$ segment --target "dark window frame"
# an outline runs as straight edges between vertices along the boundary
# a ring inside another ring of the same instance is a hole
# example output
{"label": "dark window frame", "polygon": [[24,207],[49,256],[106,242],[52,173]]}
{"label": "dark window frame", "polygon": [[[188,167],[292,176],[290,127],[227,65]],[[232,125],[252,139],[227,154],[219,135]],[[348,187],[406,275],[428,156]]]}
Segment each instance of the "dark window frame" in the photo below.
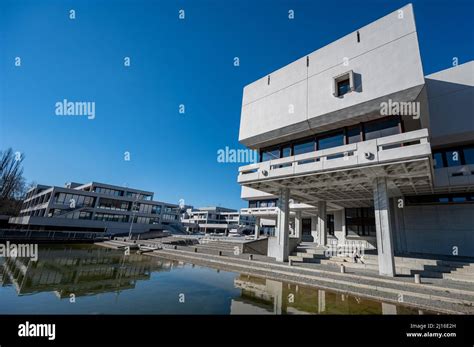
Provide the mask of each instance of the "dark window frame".
{"label": "dark window frame", "polygon": [[398,121],[399,133],[405,132],[402,118],[400,115],[388,116],[365,122],[361,122],[350,126],[342,127],[323,132],[313,135],[275,145],[270,146],[259,149],[259,162],[263,162],[263,153],[274,150],[279,150],[279,158],[282,158],[284,148],[291,147],[291,156],[295,155],[295,151],[294,147],[297,145],[303,144],[310,141],[314,142],[314,151],[320,150],[319,145],[319,139],[330,136],[335,133],[342,132],[344,138],[343,145],[349,144],[347,134],[349,129],[358,128],[360,133],[359,142],[366,141],[366,125],[377,122],[384,122],[393,119]]}
{"label": "dark window frame", "polygon": [[447,153],[457,151],[459,154],[459,158],[460,164],[457,166],[472,165],[472,164],[466,164],[466,159],[464,154],[464,150],[467,149],[474,149],[474,144],[467,144],[465,145],[452,146],[433,150],[432,153],[432,157],[434,161],[434,155],[437,154],[441,154],[442,160],[442,166],[439,168],[456,167],[454,166],[448,166],[448,162]]}

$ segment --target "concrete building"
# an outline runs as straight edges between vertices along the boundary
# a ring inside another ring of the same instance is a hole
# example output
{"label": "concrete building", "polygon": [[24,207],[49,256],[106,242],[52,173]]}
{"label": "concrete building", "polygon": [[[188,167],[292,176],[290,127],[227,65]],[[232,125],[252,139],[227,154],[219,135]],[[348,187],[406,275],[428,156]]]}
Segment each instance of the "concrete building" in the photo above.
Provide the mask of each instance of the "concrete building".
{"label": "concrete building", "polygon": [[114,234],[128,235],[130,231],[135,234],[144,232],[168,230],[172,232],[183,231],[179,221],[180,209],[178,205],[154,201],[152,192],[94,182],[86,184],[68,183],[63,187],[39,185],[29,190],[23,204],[19,216],[10,218],[9,223],[14,224],[19,228],[31,230],[86,231],[97,231],[105,235]]}
{"label": "concrete building", "polygon": [[[257,225],[264,225],[261,219],[274,219],[276,225],[275,236],[268,239],[268,255],[284,262],[304,236],[321,246],[356,244],[362,247],[376,249],[380,275],[395,276],[394,254],[409,253],[423,253],[456,256],[474,256],[474,62],[470,62],[427,76],[423,72],[413,9],[410,4],[245,86],[243,94],[239,141],[250,149],[259,150],[259,162],[239,168],[238,182],[242,185],[242,198],[250,201],[245,213],[262,216]],[[295,233],[290,235],[290,219],[294,219]],[[295,206],[306,206],[298,210]]]}
{"label": "concrete building", "polygon": [[245,233],[254,230],[255,218],[251,216],[243,214],[236,210],[222,207],[204,207],[195,209],[190,208],[186,210],[181,219],[181,221],[186,231],[190,232],[221,233],[227,235],[231,232]]}

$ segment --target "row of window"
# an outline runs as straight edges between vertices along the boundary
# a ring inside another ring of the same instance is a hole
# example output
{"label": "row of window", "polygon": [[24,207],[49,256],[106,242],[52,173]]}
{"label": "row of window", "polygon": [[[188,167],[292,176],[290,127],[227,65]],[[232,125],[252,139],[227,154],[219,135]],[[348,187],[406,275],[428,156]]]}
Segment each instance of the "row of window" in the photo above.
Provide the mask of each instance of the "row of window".
{"label": "row of window", "polygon": [[84,211],[78,211],[71,213],[67,213],[68,210],[58,209],[53,209],[49,211],[48,216],[49,217],[63,218],[70,219],[79,219],[90,220],[92,217],[92,212]]}
{"label": "row of window", "polygon": [[132,198],[136,200],[151,200],[152,198],[152,196],[151,195],[147,195],[138,193],[130,192],[126,192],[126,197]]}
{"label": "row of window", "polygon": [[111,199],[100,198],[99,202],[98,207],[104,209],[116,210],[125,211],[129,211],[131,206],[129,202]]}
{"label": "row of window", "polygon": [[77,207],[80,207],[85,206],[90,207],[95,205],[95,198],[93,197],[76,194],[62,193],[57,193],[55,194],[54,203],[56,204],[65,205],[69,205],[71,206],[72,204]]}
{"label": "row of window", "polygon": [[277,199],[269,199],[265,200],[257,200],[249,201],[249,208],[259,208],[276,207],[277,205]]}
{"label": "row of window", "polygon": [[405,197],[405,201],[406,205],[434,204],[459,203],[474,203],[474,193],[461,193],[459,194],[444,194],[421,196],[409,196]]}
{"label": "row of window", "polygon": [[442,150],[433,151],[434,169],[446,167],[451,167],[465,165],[474,165],[474,148],[474,145],[464,146]]}
{"label": "row of window", "polygon": [[38,209],[30,211],[20,213],[19,216],[36,216],[43,217],[45,213],[46,209]]}
{"label": "row of window", "polygon": [[112,214],[100,213],[96,213],[94,217],[94,220],[104,221],[119,222],[127,222],[129,221],[129,217],[128,215]]}
{"label": "row of window", "polygon": [[48,193],[37,197],[36,198],[24,203],[23,202],[22,209],[24,209],[41,204],[48,202],[50,198],[51,194],[52,193]]}
{"label": "row of window", "polygon": [[366,208],[345,208],[346,232],[348,236],[352,235],[367,236],[376,236],[375,217],[374,207],[370,207]]}
{"label": "row of window", "polygon": [[260,157],[260,162],[311,152],[363,141],[375,139],[400,133],[402,128],[401,119],[398,115],[394,117],[389,117],[373,121],[361,123],[355,126],[342,128],[300,140],[290,142],[261,150]]}
{"label": "row of window", "polygon": [[149,214],[160,214],[161,212],[161,206],[159,205],[141,204],[139,204],[138,209],[139,212]]}
{"label": "row of window", "polygon": [[138,193],[121,190],[99,187],[94,187],[92,192],[109,195],[118,196],[124,196],[135,199],[140,200],[151,200],[152,196],[152,195]]}
{"label": "row of window", "polygon": [[124,191],[122,190],[118,190],[106,188],[100,187],[94,187],[92,191],[98,193],[103,194],[117,196],[124,196]]}
{"label": "row of window", "polygon": [[167,214],[163,214],[162,219],[165,221],[174,221],[178,219],[178,216],[176,215]]}

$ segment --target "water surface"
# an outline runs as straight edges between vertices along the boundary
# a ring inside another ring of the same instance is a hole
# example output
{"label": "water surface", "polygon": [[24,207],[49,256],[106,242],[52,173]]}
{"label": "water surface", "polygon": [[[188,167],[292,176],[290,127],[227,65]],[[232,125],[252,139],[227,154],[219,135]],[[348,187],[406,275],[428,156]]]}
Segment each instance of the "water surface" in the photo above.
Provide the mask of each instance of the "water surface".
{"label": "water surface", "polygon": [[24,258],[0,258],[0,314],[276,314],[421,314],[418,309],[369,300],[350,295],[251,276],[138,254],[125,255],[122,251],[109,249],[91,245],[42,245],[39,250],[38,261],[34,262]]}

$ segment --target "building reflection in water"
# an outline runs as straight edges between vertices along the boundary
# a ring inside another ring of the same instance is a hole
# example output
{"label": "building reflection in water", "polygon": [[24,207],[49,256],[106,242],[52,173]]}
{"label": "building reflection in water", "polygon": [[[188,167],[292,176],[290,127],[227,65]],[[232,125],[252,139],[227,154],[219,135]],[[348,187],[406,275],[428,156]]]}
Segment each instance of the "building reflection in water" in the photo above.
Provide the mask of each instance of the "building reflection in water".
{"label": "building reflection in water", "polygon": [[27,258],[5,258],[1,260],[0,273],[0,282],[2,286],[13,285],[18,295],[27,295],[42,292],[53,292],[60,298],[69,298],[72,293],[75,297],[112,292],[120,293],[123,289],[134,289],[138,280],[148,280],[153,272],[169,271],[173,267],[183,267],[183,263],[134,254],[126,255],[121,251],[104,248],[74,245],[61,246],[40,247],[38,261],[34,262]]}
{"label": "building reflection in water", "polygon": [[[18,297],[44,292],[53,292],[60,299],[69,299],[72,293],[76,297],[98,295],[104,293],[117,293],[117,299],[122,290],[132,289],[142,305],[146,305],[146,313],[154,312],[202,314],[202,303],[206,302],[209,308],[208,313],[213,314],[386,314],[424,314],[417,309],[360,298],[355,296],[327,291],[312,287],[297,285],[248,275],[236,274],[165,259],[135,254],[126,255],[121,251],[98,247],[81,245],[40,246],[38,261],[34,262],[26,258],[0,258],[0,285],[14,288]],[[167,278],[162,277],[155,288],[144,291],[137,286],[138,281],[149,281],[154,273],[173,271],[174,269],[184,270]],[[182,290],[183,286],[199,298],[194,304],[184,306],[172,300],[174,291]],[[136,306],[132,311],[143,312],[143,308]],[[51,307],[55,304],[50,302],[43,304]],[[101,312],[108,312],[106,306]],[[124,313],[130,308],[124,308]]]}
{"label": "building reflection in water", "polygon": [[231,314],[352,314],[423,314],[424,312],[420,310],[392,304],[368,300],[351,295],[332,292],[310,287],[287,283],[246,275],[241,275],[235,279],[234,283],[236,287],[241,289],[241,296],[232,300],[231,307]]}

